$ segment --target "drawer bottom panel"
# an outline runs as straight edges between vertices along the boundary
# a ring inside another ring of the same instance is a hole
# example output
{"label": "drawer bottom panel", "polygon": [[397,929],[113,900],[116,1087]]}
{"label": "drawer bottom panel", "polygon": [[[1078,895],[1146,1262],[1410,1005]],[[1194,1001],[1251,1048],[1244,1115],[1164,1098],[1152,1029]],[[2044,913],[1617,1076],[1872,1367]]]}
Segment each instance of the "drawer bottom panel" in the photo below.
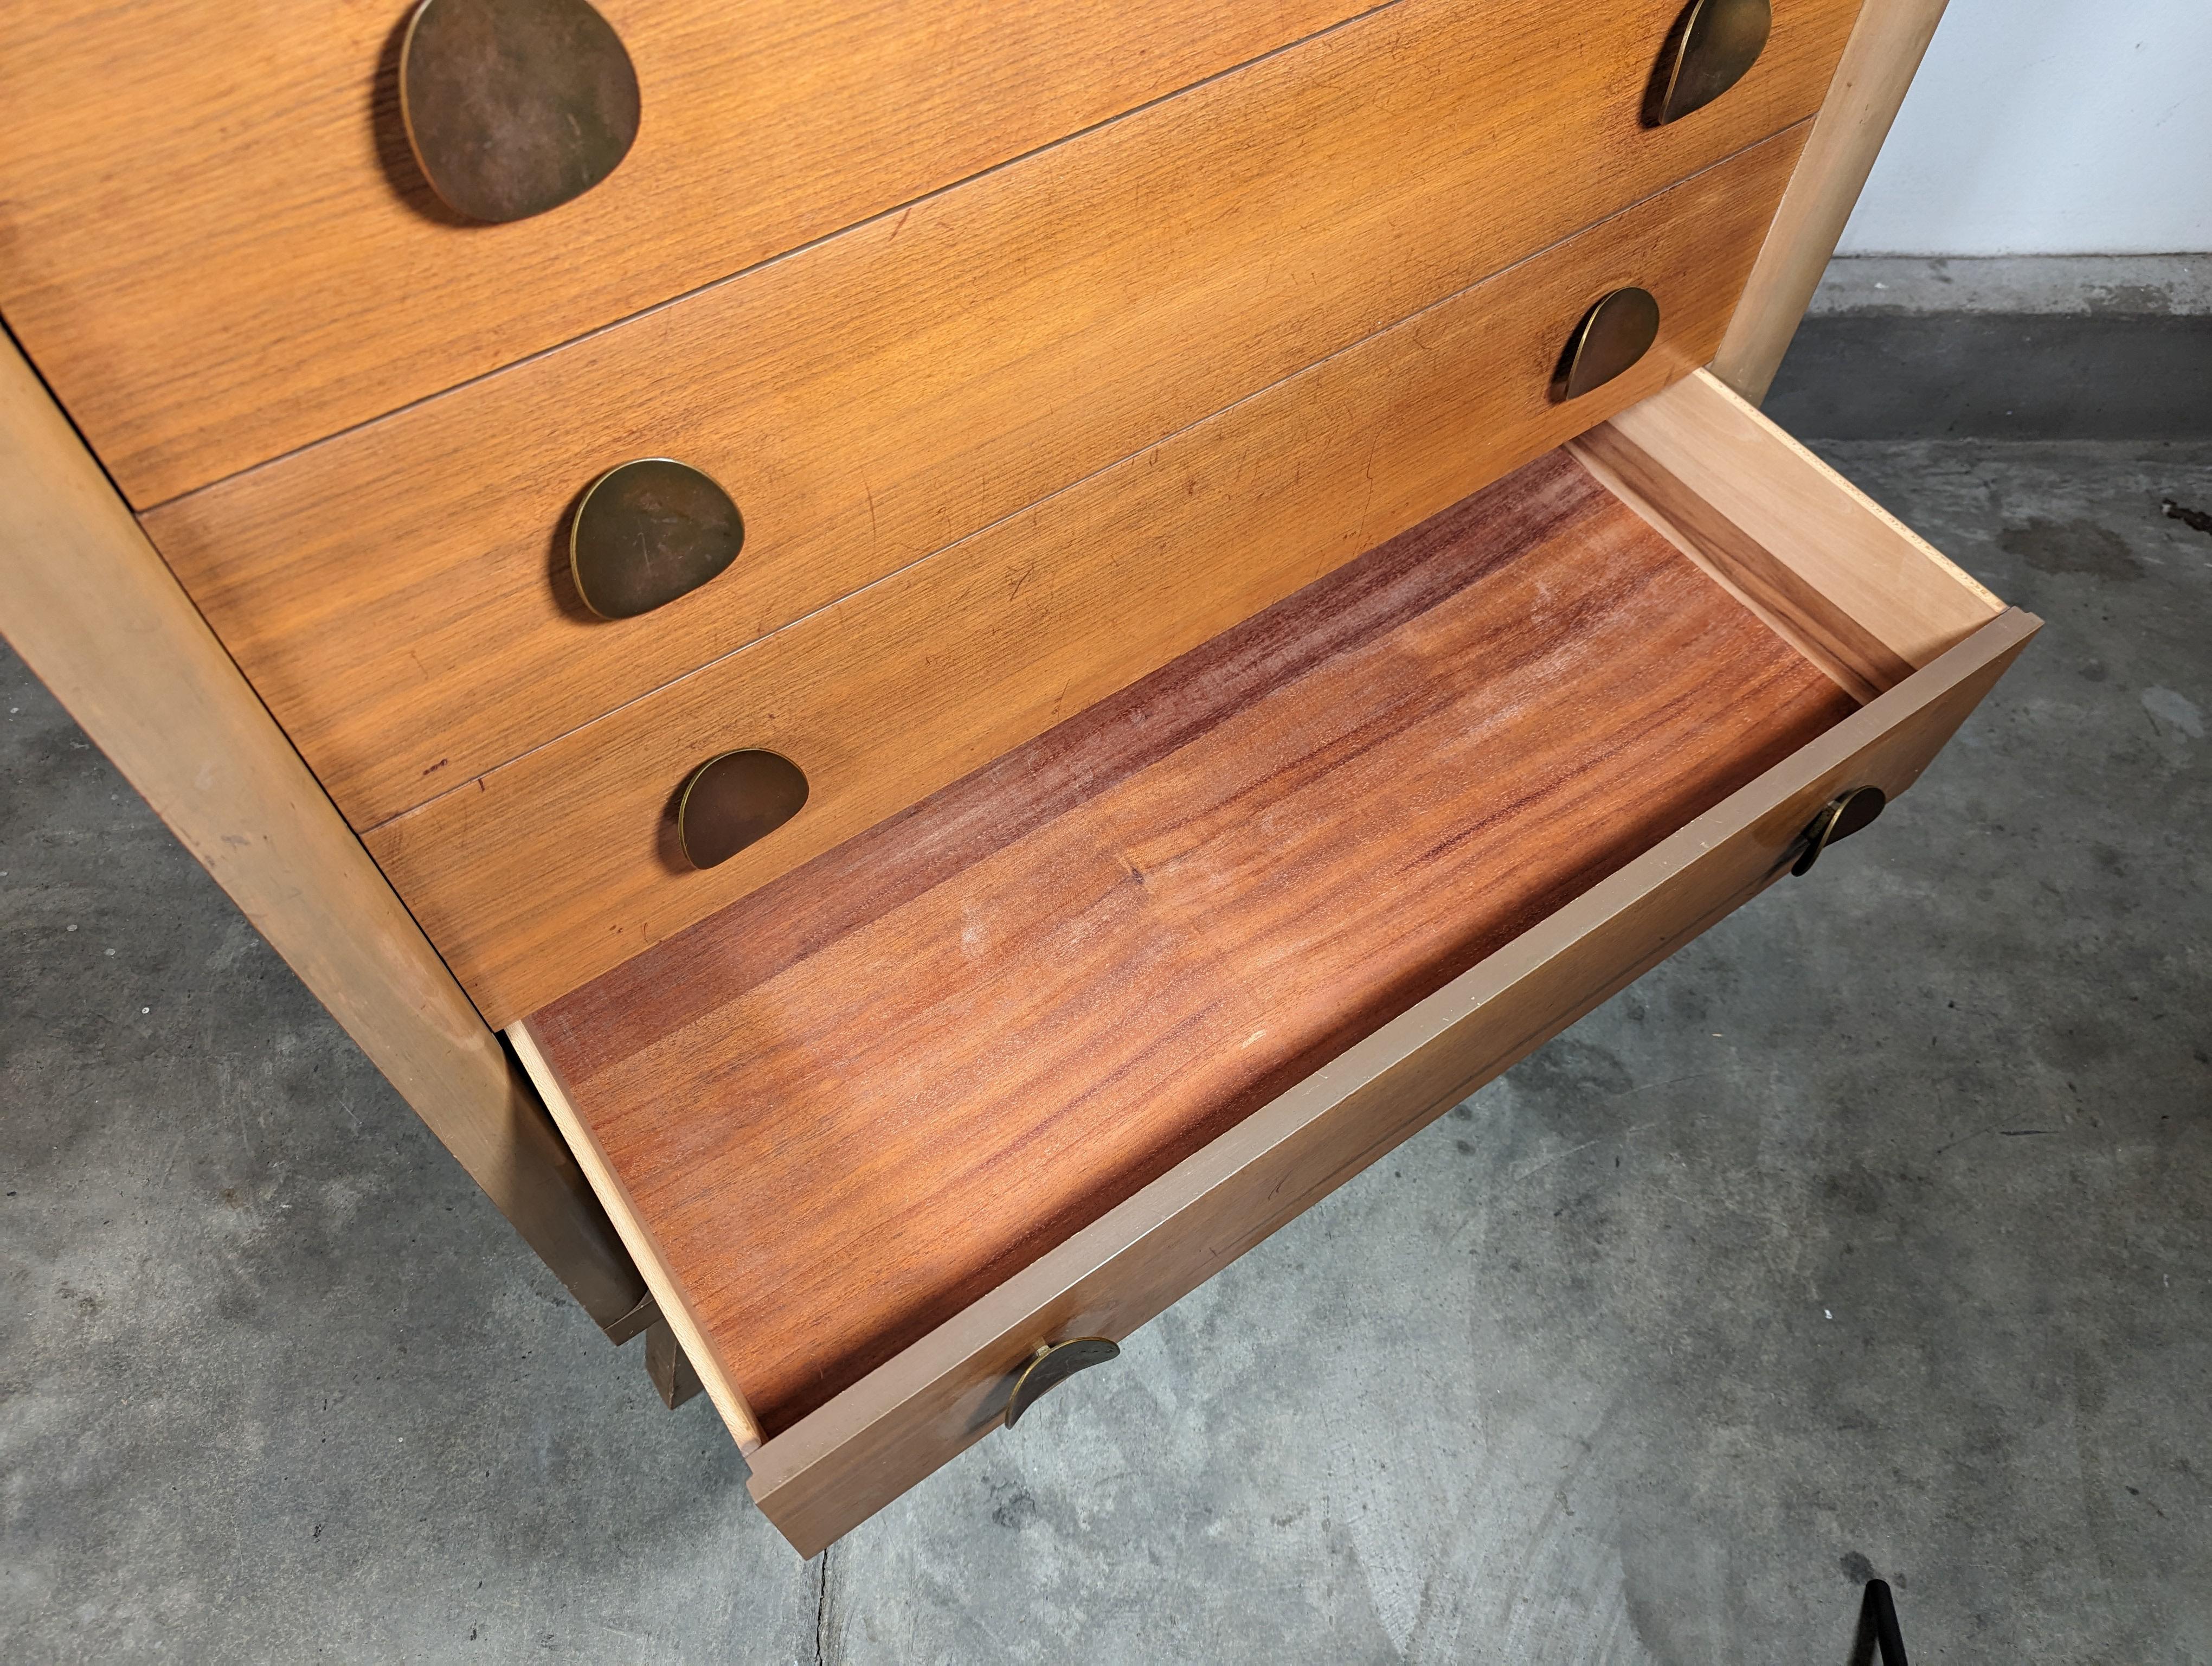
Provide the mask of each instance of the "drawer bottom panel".
{"label": "drawer bottom panel", "polygon": [[702,1328],[767,1434],[781,1432],[1345,1049],[1854,710],[1853,702],[1564,453],[1554,453],[933,796],[541,1011],[530,1023],[688,1292]]}
{"label": "drawer bottom panel", "polygon": [[[1869,784],[1901,791],[2030,630],[1927,552],[1915,582],[1954,646],[1900,658],[1887,692],[1837,672],[1818,629],[1792,629],[1764,607],[1737,522],[1707,551],[1597,459],[1632,460],[1647,489],[1670,479],[1668,424],[1645,414],[1616,446],[1551,453],[968,776],[536,1012],[514,1033],[754,1466],[755,1496],[808,1554],[996,1424],[1012,1372],[1040,1341],[1126,1333],[1787,868],[1799,830],[1836,790]],[[1718,397],[1704,378],[1661,398],[1694,411]],[[1817,624],[1823,579],[1815,562],[1798,610]]]}

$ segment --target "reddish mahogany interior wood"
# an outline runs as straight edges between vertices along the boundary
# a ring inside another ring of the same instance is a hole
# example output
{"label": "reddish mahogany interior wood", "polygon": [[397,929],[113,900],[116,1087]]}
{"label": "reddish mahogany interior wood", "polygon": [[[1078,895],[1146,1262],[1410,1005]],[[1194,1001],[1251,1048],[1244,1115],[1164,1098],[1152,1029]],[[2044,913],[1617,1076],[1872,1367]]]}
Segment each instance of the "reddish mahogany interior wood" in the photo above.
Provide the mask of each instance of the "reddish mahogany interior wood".
{"label": "reddish mahogany interior wood", "polygon": [[1850,700],[1562,453],[1553,453],[1368,555],[1031,743],[545,1008],[532,1025],[768,1433],[787,1426],[1249,1112],[1848,714]]}

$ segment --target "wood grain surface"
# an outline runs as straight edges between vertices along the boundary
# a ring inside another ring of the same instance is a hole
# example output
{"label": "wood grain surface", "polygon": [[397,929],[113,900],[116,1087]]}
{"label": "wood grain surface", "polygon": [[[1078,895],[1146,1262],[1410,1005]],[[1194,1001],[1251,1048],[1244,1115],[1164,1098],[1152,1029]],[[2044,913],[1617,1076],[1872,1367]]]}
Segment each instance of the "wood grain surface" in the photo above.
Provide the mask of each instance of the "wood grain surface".
{"label": "wood grain surface", "polygon": [[613,176],[575,202],[536,219],[496,226],[462,222],[430,196],[398,121],[397,52],[412,0],[133,0],[9,6],[0,24],[0,307],[135,503],[143,507],[398,407],[822,236],[1343,20],[1361,0],[1030,0],[1030,3],[718,5],[708,0],[601,0],[640,73],[644,114],[637,144]]}
{"label": "wood grain surface", "polygon": [[691,1359],[704,1362],[699,1377],[741,1450],[750,1451],[761,1442],[760,1428],[743,1392],[732,1382],[702,1339],[687,1292],[677,1284],[639,1217],[623,1177],[611,1169],[591,1128],[580,1119],[561,1072],[544,1055],[526,1025],[508,1025],[507,1034],[517,1059],[539,1095],[651,1292],[655,1327],[667,1329]]}
{"label": "wood grain surface", "polygon": [[1906,790],[2039,629],[2038,620],[2011,610],[1290,1089],[748,1456],[753,1497],[802,1556],[811,1556],[998,1426],[1012,1374],[1040,1340],[1090,1335],[1124,1337],[1787,872],[1796,837],[1817,808],[1843,789],[1873,783],[1893,797]]}
{"label": "wood grain surface", "polygon": [[[1814,112],[1850,23],[1850,0],[1797,0],[1752,76],[1706,111],[1656,131],[1637,121],[1644,76],[1678,0],[1596,0],[1571,9],[1540,0],[1410,0],[628,324],[161,508],[147,520],[152,535],[349,818],[372,826],[1010,513]],[[653,454],[678,457],[720,481],[744,513],[749,542],[736,567],[688,598],[628,622],[593,619],[568,587],[559,542],[577,496],[605,468]]]}
{"label": "wood grain surface", "polygon": [[2004,611],[1998,598],[1773,424],[1712,373],[1701,371],[1620,415],[1583,441],[1695,543],[1748,600],[1849,664],[1880,692],[1936,658]]}
{"label": "wood grain surface", "polygon": [[[1703,362],[1717,338],[1795,150],[1794,132],[1735,159],[941,553],[373,830],[367,840],[474,996],[501,1025],[548,1001],[764,881],[868,827]],[[806,770],[812,789],[802,814],[726,864],[694,873],[674,853],[668,805],[689,770],[718,751],[757,745],[783,752]],[[1667,321],[1652,355],[1613,385],[1565,406],[1546,397],[1560,344],[1595,296],[1632,281],[1659,295]]]}
{"label": "wood grain surface", "polygon": [[475,1008],[148,542],[129,510],[12,343],[0,343],[0,632],[602,1327],[619,1341],[651,1319],[644,1286],[578,1165]]}
{"label": "wood grain surface", "polygon": [[1289,599],[892,821],[641,957],[530,1019],[706,1335],[767,1433],[788,1426],[1290,1086],[1845,715],[1853,703],[1566,457],[1556,453]]}

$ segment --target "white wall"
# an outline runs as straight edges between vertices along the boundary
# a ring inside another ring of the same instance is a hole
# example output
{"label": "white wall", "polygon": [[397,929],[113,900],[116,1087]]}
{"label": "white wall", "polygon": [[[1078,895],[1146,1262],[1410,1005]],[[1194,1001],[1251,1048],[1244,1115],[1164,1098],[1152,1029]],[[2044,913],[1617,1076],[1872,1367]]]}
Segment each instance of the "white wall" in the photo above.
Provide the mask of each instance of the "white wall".
{"label": "white wall", "polygon": [[1844,253],[1954,255],[2197,252],[2212,251],[2212,0],[1953,0],[1840,246]]}

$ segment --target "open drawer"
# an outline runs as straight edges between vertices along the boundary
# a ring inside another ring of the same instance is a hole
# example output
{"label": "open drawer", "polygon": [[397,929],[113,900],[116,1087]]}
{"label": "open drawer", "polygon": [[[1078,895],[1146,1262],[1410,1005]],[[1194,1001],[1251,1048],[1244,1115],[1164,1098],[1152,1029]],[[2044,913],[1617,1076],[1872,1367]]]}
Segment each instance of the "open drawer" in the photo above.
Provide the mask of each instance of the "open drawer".
{"label": "open drawer", "polygon": [[1045,1344],[1121,1338],[1778,877],[1817,858],[1830,807],[1853,793],[1851,821],[1909,786],[2039,626],[1992,597],[1702,372],[1359,558],[1029,743],[536,1012],[509,1031],[751,1467],[754,1497],[793,1544],[810,1556],[1004,1420],[1017,1378]]}

